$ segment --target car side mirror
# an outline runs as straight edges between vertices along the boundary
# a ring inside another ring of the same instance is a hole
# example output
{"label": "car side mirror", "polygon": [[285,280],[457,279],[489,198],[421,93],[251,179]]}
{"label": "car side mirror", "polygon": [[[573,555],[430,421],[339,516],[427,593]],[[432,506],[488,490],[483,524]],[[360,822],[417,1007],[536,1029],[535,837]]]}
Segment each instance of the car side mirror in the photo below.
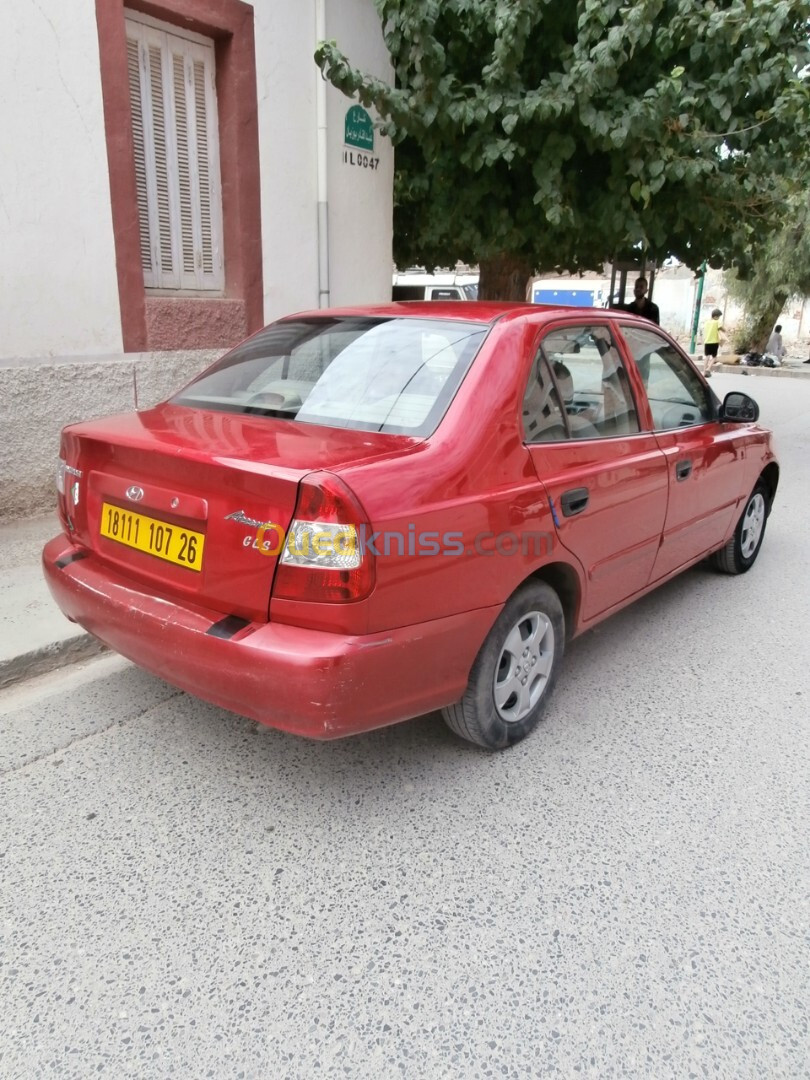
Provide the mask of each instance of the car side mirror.
{"label": "car side mirror", "polygon": [[724,422],[750,423],[758,421],[759,416],[759,406],[750,396],[741,392],[729,392],[723,401],[720,412],[720,420]]}

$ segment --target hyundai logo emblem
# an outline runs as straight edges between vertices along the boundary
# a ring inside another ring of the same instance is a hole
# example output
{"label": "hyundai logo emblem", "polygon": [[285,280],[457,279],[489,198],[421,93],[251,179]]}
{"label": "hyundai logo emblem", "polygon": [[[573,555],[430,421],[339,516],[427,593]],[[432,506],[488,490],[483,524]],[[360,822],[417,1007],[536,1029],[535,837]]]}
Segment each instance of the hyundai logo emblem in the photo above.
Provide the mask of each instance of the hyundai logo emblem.
{"label": "hyundai logo emblem", "polygon": [[131,485],[126,491],[126,497],[132,501],[138,502],[142,500],[144,496],[144,490],[140,487],[136,485]]}

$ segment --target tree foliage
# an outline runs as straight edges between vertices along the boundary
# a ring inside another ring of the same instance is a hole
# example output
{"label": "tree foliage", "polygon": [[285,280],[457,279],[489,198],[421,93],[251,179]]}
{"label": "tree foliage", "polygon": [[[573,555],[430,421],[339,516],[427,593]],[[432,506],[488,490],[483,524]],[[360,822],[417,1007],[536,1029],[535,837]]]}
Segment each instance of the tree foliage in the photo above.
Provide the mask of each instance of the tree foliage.
{"label": "tree foliage", "polygon": [[757,239],[747,254],[738,261],[735,271],[728,279],[730,293],[745,305],[746,319],[735,338],[735,351],[743,352],[753,348],[762,351],[773,327],[788,300],[793,297],[810,295],[810,207],[804,185],[795,185],[791,191],[787,183],[780,228]]}
{"label": "tree foliage", "polygon": [[470,0],[375,0],[396,76],[393,87],[353,66],[334,41],[322,43],[315,56],[325,75],[339,90],[378,110],[382,130],[397,144],[395,243],[398,262],[440,265],[459,258],[471,262],[499,259],[536,269],[599,268],[606,259],[642,244],[652,256],[674,255],[689,263],[727,264],[775,221],[777,180],[806,150],[810,133],[810,101],[803,73],[809,62],[810,0]]}

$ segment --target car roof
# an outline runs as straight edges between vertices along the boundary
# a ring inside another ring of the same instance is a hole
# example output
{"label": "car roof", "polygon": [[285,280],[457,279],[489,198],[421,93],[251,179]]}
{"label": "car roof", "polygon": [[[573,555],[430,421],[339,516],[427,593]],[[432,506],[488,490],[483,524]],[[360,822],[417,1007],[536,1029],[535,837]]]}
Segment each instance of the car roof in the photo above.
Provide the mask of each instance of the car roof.
{"label": "car roof", "polygon": [[599,308],[557,305],[543,305],[526,302],[457,301],[426,301],[392,302],[386,304],[322,309],[303,311],[285,317],[286,319],[344,317],[412,317],[453,320],[492,324],[498,321],[511,321],[531,314],[564,315],[579,315],[592,318],[596,316],[600,319],[621,317],[628,318],[626,313]]}

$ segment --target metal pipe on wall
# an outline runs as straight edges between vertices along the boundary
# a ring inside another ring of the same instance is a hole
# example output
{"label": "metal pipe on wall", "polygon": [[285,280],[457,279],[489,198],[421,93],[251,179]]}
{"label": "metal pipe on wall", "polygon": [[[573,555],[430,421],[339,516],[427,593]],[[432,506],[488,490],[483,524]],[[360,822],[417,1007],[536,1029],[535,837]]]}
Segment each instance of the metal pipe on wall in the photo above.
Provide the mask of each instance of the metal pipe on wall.
{"label": "metal pipe on wall", "polygon": [[[330,307],[329,236],[328,201],[328,133],[327,110],[327,83],[323,75],[319,73],[316,94],[317,134],[317,196],[318,284],[319,291],[318,302],[319,309]],[[316,32],[316,46],[326,39],[326,0],[315,0]]]}
{"label": "metal pipe on wall", "polygon": [[700,319],[702,307],[702,301],[705,279],[707,271],[707,263],[705,260],[701,265],[698,275],[698,284],[693,317],[692,328],[690,343],[690,354],[694,354],[699,330]]}

